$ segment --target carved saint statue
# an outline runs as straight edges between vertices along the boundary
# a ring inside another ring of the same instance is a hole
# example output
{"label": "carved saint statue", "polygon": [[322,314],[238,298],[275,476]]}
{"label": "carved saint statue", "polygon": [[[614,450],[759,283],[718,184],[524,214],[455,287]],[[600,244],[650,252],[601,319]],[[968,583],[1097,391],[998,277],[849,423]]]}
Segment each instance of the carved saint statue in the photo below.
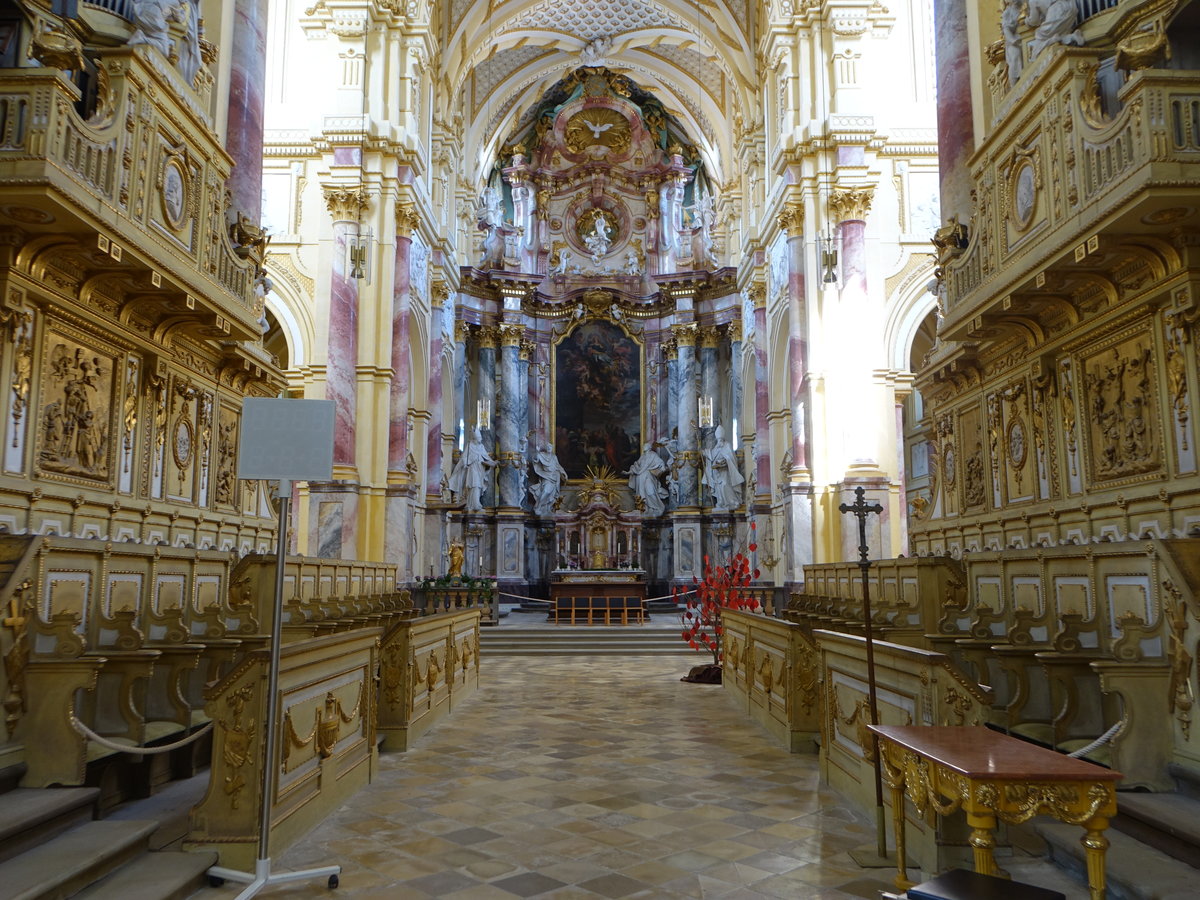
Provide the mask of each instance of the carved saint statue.
{"label": "carved saint statue", "polygon": [[503,221],[502,199],[499,191],[494,186],[487,186],[484,191],[477,212],[479,229],[484,230],[482,267],[486,269],[502,267],[504,252],[504,239],[500,231]]}
{"label": "carved saint statue", "polygon": [[1010,87],[1016,83],[1023,69],[1024,61],[1024,50],[1022,41],[1019,31],[1023,0],[1005,0],[1001,16],[1001,26],[1005,47],[1005,59],[1008,70],[1008,83]]}
{"label": "carved saint statue", "polygon": [[467,512],[477,512],[482,510],[481,495],[489,480],[487,470],[495,466],[496,462],[484,448],[479,427],[475,426],[472,430],[471,438],[453,469],[449,481],[449,488],[460,501],[464,499]]}
{"label": "carved saint statue", "polygon": [[532,463],[534,470],[541,480],[528,488],[534,500],[534,512],[541,517],[553,514],[555,504],[561,493],[562,482],[567,478],[567,474],[559,462],[549,443],[543,443]]}
{"label": "carved saint statue", "polygon": [[1055,43],[1079,46],[1083,44],[1083,37],[1076,28],[1078,16],[1075,0],[1029,0],[1026,24],[1035,28],[1035,33],[1030,39],[1030,59],[1036,59],[1043,49]]}
{"label": "carved saint statue", "polygon": [[740,487],[744,480],[740,471],[738,458],[729,442],[725,440],[722,426],[718,425],[715,429],[713,446],[704,451],[703,470],[703,479],[712,495],[714,509],[733,510],[741,503]]}
{"label": "carved saint statue", "polygon": [[667,465],[649,443],[644,443],[641,456],[629,470],[629,484],[635,496],[642,498],[647,517],[660,517],[664,511],[664,502],[668,495],[668,490],[662,486],[660,478],[667,470]]}
{"label": "carved saint statue", "polygon": [[454,541],[450,543],[448,550],[448,570],[447,574],[451,576],[462,576],[464,561],[464,546],[462,542],[458,541]]}

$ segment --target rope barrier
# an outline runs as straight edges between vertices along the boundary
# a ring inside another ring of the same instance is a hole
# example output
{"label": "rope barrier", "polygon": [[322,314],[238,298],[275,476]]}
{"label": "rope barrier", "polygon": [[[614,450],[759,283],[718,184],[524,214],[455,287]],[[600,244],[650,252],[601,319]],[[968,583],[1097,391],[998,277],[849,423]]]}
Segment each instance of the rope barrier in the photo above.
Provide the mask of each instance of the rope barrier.
{"label": "rope barrier", "polygon": [[211,720],[198,731],[187,737],[171,744],[150,748],[122,744],[109,740],[93,731],[83,723],[72,713],[70,717],[70,723],[74,729],[89,740],[109,749],[139,755],[154,755],[169,752],[192,743],[212,730],[214,724]]}
{"label": "rope barrier", "polygon": [[1110,728],[1098,738],[1087,745],[1066,755],[1070,758],[1080,758],[1092,752],[1110,741],[1112,737],[1122,729],[1126,724],[1126,720],[1123,719]]}

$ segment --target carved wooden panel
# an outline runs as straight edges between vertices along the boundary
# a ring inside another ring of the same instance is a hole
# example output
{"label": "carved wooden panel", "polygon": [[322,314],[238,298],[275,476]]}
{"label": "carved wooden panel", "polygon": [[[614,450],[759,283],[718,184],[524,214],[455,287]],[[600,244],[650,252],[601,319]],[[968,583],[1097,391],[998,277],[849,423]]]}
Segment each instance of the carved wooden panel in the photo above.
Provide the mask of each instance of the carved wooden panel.
{"label": "carved wooden panel", "polygon": [[1139,333],[1105,347],[1082,361],[1088,441],[1088,460],[1092,481],[1113,481],[1156,472],[1162,469],[1163,459],[1159,401],[1155,375],[1156,365],[1152,336],[1148,333]]}

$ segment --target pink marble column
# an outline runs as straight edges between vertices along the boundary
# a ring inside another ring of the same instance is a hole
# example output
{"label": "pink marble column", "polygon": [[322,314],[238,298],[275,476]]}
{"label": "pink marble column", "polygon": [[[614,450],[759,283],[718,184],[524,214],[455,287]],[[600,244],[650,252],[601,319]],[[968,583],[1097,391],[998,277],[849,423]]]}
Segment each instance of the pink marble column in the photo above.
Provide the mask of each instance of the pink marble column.
{"label": "pink marble column", "polygon": [[865,222],[859,219],[842,221],[837,227],[837,233],[840,246],[840,273],[842,284],[841,294],[843,301],[858,305],[864,304],[867,298],[867,277],[865,231]]}
{"label": "pink marble column", "polygon": [[410,276],[411,232],[397,233],[396,240],[393,288],[391,365],[393,373],[389,391],[389,422],[388,467],[391,472],[403,472],[408,448],[408,427],[409,387],[411,379],[410,348],[410,317],[411,311]]}
{"label": "pink marble column", "polygon": [[[431,417],[429,422],[426,445],[426,501],[440,500],[440,482],[442,470],[442,435],[444,428],[442,401],[443,360],[444,340],[442,335],[435,327],[430,348],[430,369],[428,389],[428,407]],[[434,286],[435,302],[432,319],[435,323],[441,321],[441,291],[446,290],[440,281]]]}
{"label": "pink marble column", "polygon": [[231,192],[233,211],[244,213],[256,224],[261,219],[264,100],[266,73],[266,34],[268,15],[268,0],[237,0],[234,10],[235,19],[230,48],[230,74],[226,147],[235,164],[227,185]]}
{"label": "pink marble column", "polygon": [[326,367],[326,397],[335,403],[334,465],[350,466],[355,465],[356,435],[358,336],[358,282],[347,270],[347,246],[357,234],[358,216],[366,202],[366,193],[359,186],[343,187],[326,187],[325,196],[333,219],[327,360]]}
{"label": "pink marble column", "polygon": [[964,223],[969,220],[973,209],[970,193],[972,186],[968,161],[974,150],[973,109],[971,89],[971,69],[968,45],[967,0],[934,0],[936,71],[941,217],[943,222],[954,214]]}
{"label": "pink marble column", "polygon": [[768,338],[767,313],[764,294],[761,288],[754,299],[754,324],[755,382],[755,425],[757,434],[762,437],[763,442],[760,446],[756,466],[756,479],[759,492],[770,495],[773,478],[770,449],[766,436],[770,435],[769,412],[769,373],[766,342]]}
{"label": "pink marble column", "polygon": [[807,416],[808,412],[807,383],[807,330],[805,292],[805,245],[803,232],[796,228],[790,228],[787,245],[788,257],[788,304],[789,316],[788,361],[789,365],[792,420],[792,466],[794,470],[808,468],[807,453]]}

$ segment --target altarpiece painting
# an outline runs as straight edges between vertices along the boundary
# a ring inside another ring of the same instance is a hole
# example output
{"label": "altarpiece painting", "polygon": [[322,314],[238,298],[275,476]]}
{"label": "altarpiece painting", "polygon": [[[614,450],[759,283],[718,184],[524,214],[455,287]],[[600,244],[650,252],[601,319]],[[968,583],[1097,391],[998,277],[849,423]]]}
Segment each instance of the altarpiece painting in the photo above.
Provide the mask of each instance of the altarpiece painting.
{"label": "altarpiece painting", "polygon": [[641,418],[642,347],[617,324],[605,321],[591,321],[579,325],[556,345],[554,355],[555,401],[555,451],[569,478],[583,478],[589,468],[607,466],[616,473],[625,472],[636,460],[640,451],[642,427]]}

